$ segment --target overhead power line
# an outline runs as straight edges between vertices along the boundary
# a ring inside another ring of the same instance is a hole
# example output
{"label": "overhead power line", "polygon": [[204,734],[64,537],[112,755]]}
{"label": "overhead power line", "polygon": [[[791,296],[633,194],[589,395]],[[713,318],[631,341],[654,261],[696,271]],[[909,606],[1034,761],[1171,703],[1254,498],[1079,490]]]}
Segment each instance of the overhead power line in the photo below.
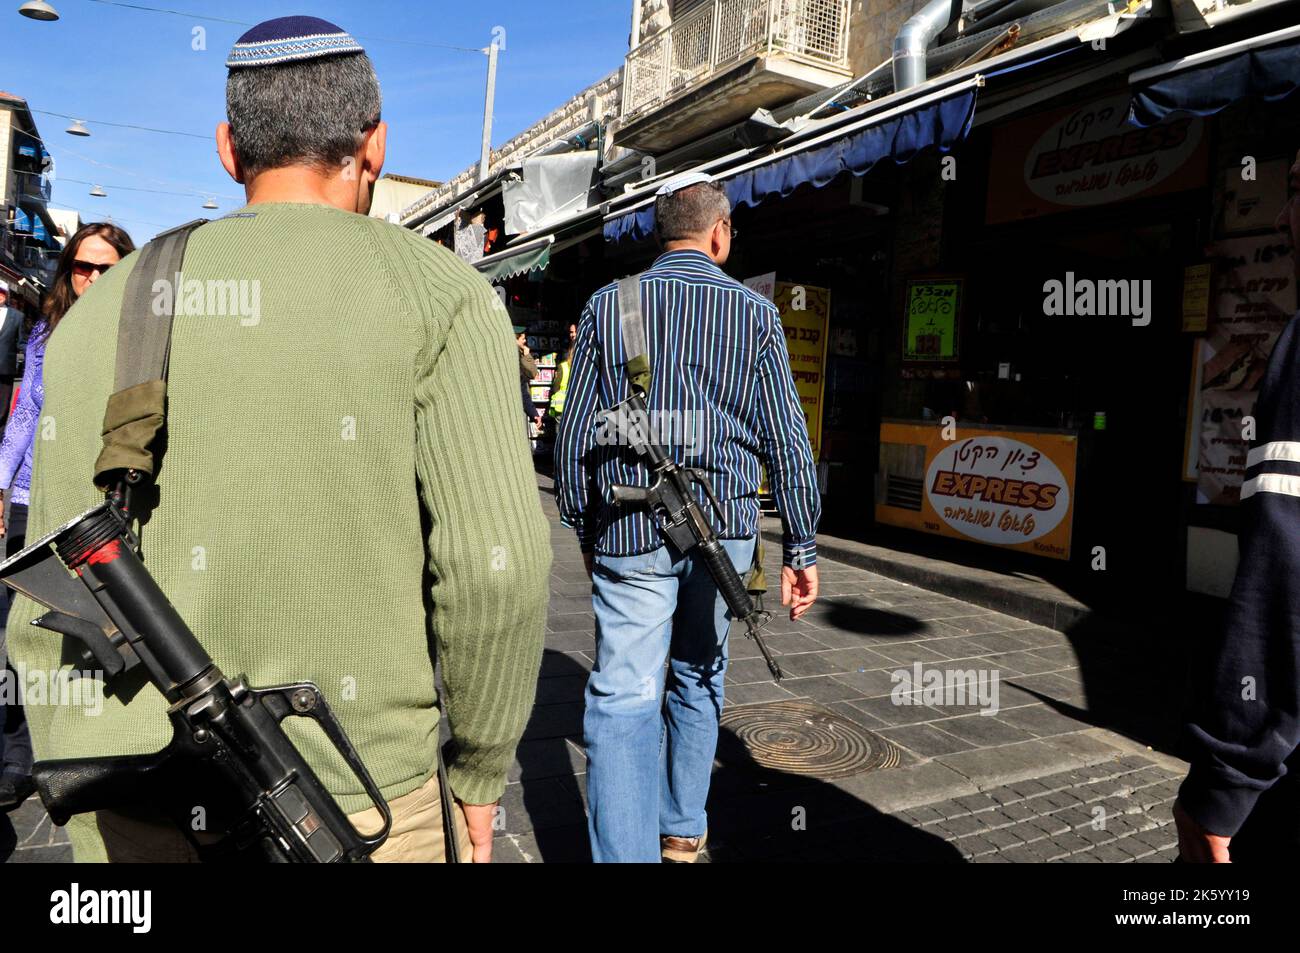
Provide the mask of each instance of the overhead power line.
{"label": "overhead power line", "polygon": [[57,181],[84,185],[97,186],[107,190],[122,190],[147,193],[179,196],[220,197],[239,200],[235,197],[207,191],[194,190],[186,191],[174,191],[124,186],[101,182],[94,182],[65,177],[59,177]]}
{"label": "overhead power line", "polygon": [[82,116],[76,116],[45,110],[37,109],[29,107],[31,112],[77,121],[88,122],[93,124],[138,130],[156,133],[188,137],[208,141],[212,139],[212,135],[204,135],[127,123],[123,123],[92,119]]}
{"label": "overhead power line", "polygon": [[[113,165],[84,155],[69,148],[61,143],[56,145],[25,131],[24,135],[47,146],[51,146],[61,152],[92,165],[142,179],[158,185],[187,187],[192,184],[156,179],[133,170]],[[226,194],[207,189],[191,188],[186,194],[220,197],[237,201],[243,201],[243,197]]]}

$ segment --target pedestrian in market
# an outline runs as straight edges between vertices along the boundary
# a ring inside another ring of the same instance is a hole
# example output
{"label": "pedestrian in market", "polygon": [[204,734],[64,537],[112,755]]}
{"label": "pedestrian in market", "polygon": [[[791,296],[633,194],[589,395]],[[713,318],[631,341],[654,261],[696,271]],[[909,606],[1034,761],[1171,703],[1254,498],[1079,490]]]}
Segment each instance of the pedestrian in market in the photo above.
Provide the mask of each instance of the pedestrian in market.
{"label": "pedestrian in market", "polygon": [[[226,121],[215,135],[221,164],[247,195],[245,207],[191,231],[184,257],[184,283],[216,283],[257,290],[257,313],[185,311],[172,328],[167,388],[166,449],[157,480],[157,501],[141,531],[146,566],[209,653],[258,686],[301,680],[320,685],[392,813],[392,831],[373,861],[442,861],[452,848],[444,839],[444,807],[463,860],[489,861],[496,807],[535,695],[546,613],[551,546],[528,450],[518,428],[518,357],[492,287],[453,252],[367,213],[386,153],[380,89],[371,61],[353,35],[322,19],[297,15],[265,21],[242,35],[226,60]],[[58,440],[43,441],[33,463],[32,534],[40,535],[102,500],[92,483],[102,421],[84,408],[104,407],[114,386],[114,341],[127,283],[141,256],[132,256],[104,277],[51,339],[46,361],[46,414],[58,421]],[[97,717],[74,710],[29,715],[37,757],[158,751],[172,738],[163,697],[146,689],[129,704],[109,695]],[[178,828],[145,806],[74,816],[68,828],[77,860],[196,860],[197,853]],[[379,829],[379,814],[322,732],[303,734],[303,754],[359,832]],[[14,653],[33,670],[57,669],[60,640],[29,630],[37,605],[16,599],[10,629]],[[448,726],[447,789],[439,783],[440,728]],[[445,691],[435,689],[435,645]]]}
{"label": "pedestrian in market", "polygon": [[568,338],[563,356],[559,361],[555,373],[555,382],[552,388],[547,413],[557,425],[563,413],[571,375],[573,354],[577,335],[577,322],[569,322],[568,327]]}
{"label": "pedestrian in market", "polygon": [[12,306],[9,300],[10,291],[8,285],[0,280],[0,429],[7,422],[16,374],[19,364],[20,348],[23,336],[24,314],[19,308]]}
{"label": "pedestrian in market", "polygon": [[[51,287],[42,302],[41,317],[28,328],[23,372],[17,401],[0,442],[0,530],[5,534],[4,553],[8,558],[24,548],[30,499],[33,453],[44,400],[43,362],[47,341],[74,305],[106,271],[135,249],[131,238],[122,228],[110,223],[90,223],[81,227],[66,244],[57,264]],[[31,737],[25,714],[20,701],[8,706],[0,696],[0,810],[15,808],[33,793]],[[0,632],[0,656],[8,678],[17,683],[17,676],[6,657],[6,638]]]}
{"label": "pedestrian in market", "polygon": [[[1182,860],[1193,862],[1300,862],[1300,649],[1300,439],[1300,318],[1297,314],[1282,332],[1270,357],[1254,409],[1256,436],[1248,455],[1240,505],[1239,563],[1229,601],[1225,627],[1207,647],[1196,677],[1198,688],[1190,731],[1192,748],[1191,767],[1174,807]],[[1290,170],[1291,197],[1277,218],[1277,227],[1290,238],[1295,278],[1300,283],[1300,155]]]}
{"label": "pedestrian in market", "polygon": [[541,427],[542,415],[532,397],[530,383],[538,377],[539,371],[537,363],[527,342],[527,327],[515,325],[512,329],[516,336],[516,344],[519,350],[520,386],[522,406],[526,424],[526,434],[532,439],[531,425]]}
{"label": "pedestrian in market", "polygon": [[[729,620],[726,605],[696,552],[686,557],[666,543],[646,509],[610,505],[612,484],[650,485],[652,478],[627,450],[599,436],[596,414],[629,396],[615,283],[590,298],[578,325],[572,373],[560,426],[555,470],[562,522],[576,529],[593,587],[597,654],[586,692],[584,734],[588,761],[587,788],[592,856],[598,862],[695,862],[707,842],[706,806],[723,702]],[[793,620],[803,615],[818,597],[815,537],[821,507],[813,456],[777,310],[772,303],[723,273],[733,238],[730,204],[720,183],[693,173],[663,187],[656,198],[657,231],[664,251],[639,281],[652,377],[647,403],[650,412],[684,421],[677,432],[699,438],[665,440],[676,463],[705,471],[725,511],[726,523],[712,526],[742,577],[750,568],[758,531],[760,468],[766,464],[784,529],[782,593]]]}

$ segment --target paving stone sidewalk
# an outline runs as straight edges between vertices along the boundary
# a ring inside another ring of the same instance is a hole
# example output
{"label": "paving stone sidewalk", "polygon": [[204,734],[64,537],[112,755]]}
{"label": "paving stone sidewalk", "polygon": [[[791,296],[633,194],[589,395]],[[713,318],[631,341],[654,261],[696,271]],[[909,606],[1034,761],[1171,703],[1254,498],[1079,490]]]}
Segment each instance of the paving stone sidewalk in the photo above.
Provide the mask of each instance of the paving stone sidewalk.
{"label": "paving stone sidewalk", "polygon": [[[1177,716],[1177,706],[1162,699],[1160,676],[1134,663],[1119,640],[1100,632],[1071,636],[824,558],[821,602],[796,624],[779,612],[765,633],[789,678],[774,686],[756,648],[747,638],[733,638],[727,684],[727,707],[797,700],[815,703],[883,737],[900,749],[898,766],[831,780],[767,771],[718,759],[710,799],[710,859],[714,862],[776,861],[1001,862],[1158,862],[1172,859],[1174,840],[1170,807],[1186,765],[1146,747],[1144,731]],[[583,691],[595,647],[589,585],[572,532],[560,526],[548,479],[539,476],[543,506],[551,519],[555,554],[546,645],[534,710],[510,773],[495,852],[497,862],[589,861],[585,814],[585,760],[582,748]],[[976,705],[895,705],[893,673],[918,663],[928,669],[997,672],[997,714],[982,714]],[[19,862],[70,860],[66,837],[32,800],[6,822],[0,815],[0,859]],[[770,546],[765,558],[770,580],[779,579],[779,552]]]}
{"label": "paving stone sidewalk", "polygon": [[[770,860],[949,861],[1168,861],[1175,841],[1169,809],[1186,766],[1106,726],[1150,723],[1153,729],[1178,713],[1161,711],[1143,671],[1135,672],[1119,641],[1091,631],[1087,643],[1053,630],[843,564],[821,560],[822,600],[797,624],[779,613],[765,632],[789,677],[775,686],[751,641],[733,637],[727,684],[728,707],[794,700],[812,701],[886,738],[901,749],[901,765],[830,782],[717,762],[710,800],[710,855],[713,862]],[[584,809],[585,762],[581,744],[582,692],[595,648],[589,584],[571,532],[559,526],[549,480],[540,476],[543,506],[552,520],[555,557],[546,649],[534,712],[510,775],[496,857],[501,862],[583,861],[589,858]],[[922,667],[998,672],[998,712],[990,715],[971,705],[895,705],[894,671]],[[779,579],[779,552],[770,546],[765,561],[770,579]]]}
{"label": "paving stone sidewalk", "polygon": [[1177,857],[1177,837],[1170,812],[1182,777],[1141,757],[1129,757],[991,789],[979,794],[902,811],[895,817],[936,835],[957,849],[962,859],[978,862],[1171,862]]}

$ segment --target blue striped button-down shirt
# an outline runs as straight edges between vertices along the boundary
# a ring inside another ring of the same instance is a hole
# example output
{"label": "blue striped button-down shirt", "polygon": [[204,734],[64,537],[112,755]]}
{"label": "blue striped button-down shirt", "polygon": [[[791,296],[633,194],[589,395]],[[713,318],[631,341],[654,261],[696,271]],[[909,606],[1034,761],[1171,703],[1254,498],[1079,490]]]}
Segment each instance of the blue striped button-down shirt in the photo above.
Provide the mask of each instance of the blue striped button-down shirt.
{"label": "blue striped button-down shirt", "polygon": [[[774,304],[729,277],[700,251],[683,250],[664,253],[642,277],[640,285],[652,379],[648,397],[651,432],[679,464],[704,471],[725,514],[726,527],[721,527],[698,486],[695,491],[720,537],[745,538],[757,534],[760,463],[767,464],[769,481],[784,525],[784,563],[797,568],[815,563],[815,533],[820,514],[820,499],[805,418],[793,381],[783,330]],[[565,406],[556,443],[555,472],[562,523],[577,530],[583,549],[613,556],[637,555],[663,546],[663,540],[645,506],[613,505],[611,487],[617,484],[644,486],[651,482],[649,471],[627,448],[614,445],[597,414],[630,396],[615,284],[610,284],[593,295],[580,318]]]}

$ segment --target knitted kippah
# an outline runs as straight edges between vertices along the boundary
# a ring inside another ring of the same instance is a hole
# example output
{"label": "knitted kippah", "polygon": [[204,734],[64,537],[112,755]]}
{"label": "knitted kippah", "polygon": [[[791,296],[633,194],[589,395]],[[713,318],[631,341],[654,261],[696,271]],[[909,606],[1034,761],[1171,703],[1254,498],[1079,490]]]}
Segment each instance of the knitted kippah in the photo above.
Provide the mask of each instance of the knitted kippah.
{"label": "knitted kippah", "polygon": [[306,16],[291,16],[268,20],[253,27],[240,37],[231,50],[225,64],[231,69],[264,66],[344,54],[361,53],[365,51],[354,37],[336,25],[318,18]]}

